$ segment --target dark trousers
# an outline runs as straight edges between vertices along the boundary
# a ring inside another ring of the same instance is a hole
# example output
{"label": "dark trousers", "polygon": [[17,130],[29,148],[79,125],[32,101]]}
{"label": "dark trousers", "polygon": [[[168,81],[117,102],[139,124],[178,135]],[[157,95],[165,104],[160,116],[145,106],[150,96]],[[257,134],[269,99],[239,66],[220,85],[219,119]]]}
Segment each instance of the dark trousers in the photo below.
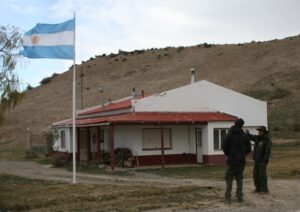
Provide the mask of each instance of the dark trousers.
{"label": "dark trousers", "polygon": [[245,166],[246,165],[241,165],[243,166],[228,166],[225,177],[226,184],[225,199],[230,200],[231,198],[231,194],[233,181],[235,178],[236,182],[237,188],[236,190],[236,193],[238,200],[242,200],[243,198],[243,192],[242,194],[243,186],[243,173]]}
{"label": "dark trousers", "polygon": [[256,162],[254,163],[253,176],[254,184],[256,188],[256,191],[261,192],[269,192],[267,182],[267,176],[266,172],[267,164],[263,163]]}

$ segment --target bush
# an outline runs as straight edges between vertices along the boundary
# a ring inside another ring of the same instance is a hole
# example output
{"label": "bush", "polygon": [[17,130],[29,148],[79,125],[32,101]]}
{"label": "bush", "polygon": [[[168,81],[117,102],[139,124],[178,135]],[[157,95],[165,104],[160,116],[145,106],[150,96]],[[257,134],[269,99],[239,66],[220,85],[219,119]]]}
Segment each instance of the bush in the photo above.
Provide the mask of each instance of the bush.
{"label": "bush", "polygon": [[214,46],[213,44],[209,44],[205,43],[203,44],[204,48],[210,48]]}
{"label": "bush", "polygon": [[114,152],[115,154],[115,161],[116,165],[121,166],[123,166],[125,160],[126,160],[133,155],[132,154],[132,153],[130,149],[126,148],[116,148]]}
{"label": "bush", "polygon": [[[132,153],[130,149],[126,148],[116,148],[114,151],[115,156],[114,160],[116,165],[118,166],[122,166],[124,165],[124,161],[128,160],[129,157],[132,157]],[[110,156],[110,152],[102,152],[101,155],[102,155],[103,163],[106,164],[110,164],[111,162]]]}
{"label": "bush", "polygon": [[44,85],[50,82],[51,82],[52,79],[59,75],[60,74],[54,73],[53,72],[52,76],[43,78],[40,82],[41,85]]}
{"label": "bush", "polygon": [[181,46],[179,47],[178,47],[176,51],[179,53],[180,52],[185,49],[183,48],[185,47]]}
{"label": "bush", "polygon": [[53,153],[51,158],[51,162],[54,167],[60,167],[66,165],[68,162],[68,153],[60,152],[57,152]]}
{"label": "bush", "polygon": [[40,81],[41,86],[42,85],[44,85],[50,82],[51,82],[52,78],[53,77],[46,77],[44,78]]}
{"label": "bush", "polygon": [[29,83],[26,88],[26,91],[29,91],[33,89],[33,88]]}

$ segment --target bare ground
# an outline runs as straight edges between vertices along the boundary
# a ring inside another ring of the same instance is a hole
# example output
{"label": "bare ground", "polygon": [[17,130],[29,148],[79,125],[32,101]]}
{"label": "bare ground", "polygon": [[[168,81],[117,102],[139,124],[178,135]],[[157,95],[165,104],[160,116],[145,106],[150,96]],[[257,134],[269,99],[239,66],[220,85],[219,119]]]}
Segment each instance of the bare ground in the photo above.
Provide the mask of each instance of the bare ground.
{"label": "bare ground", "polygon": [[[184,210],[197,211],[205,209],[205,211],[300,211],[300,180],[273,179],[269,179],[270,194],[266,195],[257,194],[251,192],[253,189],[252,179],[245,179],[244,184],[245,204],[237,204],[234,198],[231,207],[222,202],[223,193],[225,188],[225,183],[221,181],[205,179],[181,179],[166,177],[159,177],[156,175],[150,175],[122,176],[102,175],[96,174],[77,173],[77,179],[79,183],[97,184],[104,185],[110,184],[114,185],[135,186],[142,188],[152,186],[163,188],[186,186],[210,186],[217,189],[216,199],[200,199],[196,202],[190,203],[188,207],[174,207],[170,206],[159,211],[167,211],[182,210],[182,208],[189,208]],[[0,161],[0,174],[9,174],[34,179],[39,179],[64,182],[66,183],[71,182],[72,177],[72,173],[63,169],[54,168],[28,161]]]}

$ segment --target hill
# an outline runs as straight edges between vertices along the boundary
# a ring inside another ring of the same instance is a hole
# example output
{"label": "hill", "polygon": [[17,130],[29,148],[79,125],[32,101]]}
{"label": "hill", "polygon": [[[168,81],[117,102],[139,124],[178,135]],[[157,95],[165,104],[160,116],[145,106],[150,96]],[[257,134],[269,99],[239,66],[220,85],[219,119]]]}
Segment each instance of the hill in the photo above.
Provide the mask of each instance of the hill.
{"label": "hill", "polygon": [[[195,67],[197,80],[205,79],[212,82],[263,100],[268,100],[268,110],[269,126],[273,137],[280,138],[295,138],[300,136],[300,98],[299,94],[300,82],[300,35],[283,39],[264,42],[255,42],[233,45],[215,45],[205,44],[189,47],[169,47],[161,49],[138,50],[131,52],[120,51],[116,54],[97,56],[76,66],[77,70],[77,109],[84,108],[100,104],[99,84],[104,85],[105,97],[114,100],[131,95],[132,88],[143,89],[146,94],[163,91],[190,83],[190,68]],[[10,141],[15,139],[18,141],[10,143],[13,147],[25,145],[26,137],[26,129],[30,128],[34,142],[43,143],[43,133],[49,130],[51,123],[62,119],[71,117],[72,105],[72,73],[71,69],[52,78],[50,82],[29,91],[19,105],[7,112],[5,125],[0,128],[1,137],[0,142]]]}

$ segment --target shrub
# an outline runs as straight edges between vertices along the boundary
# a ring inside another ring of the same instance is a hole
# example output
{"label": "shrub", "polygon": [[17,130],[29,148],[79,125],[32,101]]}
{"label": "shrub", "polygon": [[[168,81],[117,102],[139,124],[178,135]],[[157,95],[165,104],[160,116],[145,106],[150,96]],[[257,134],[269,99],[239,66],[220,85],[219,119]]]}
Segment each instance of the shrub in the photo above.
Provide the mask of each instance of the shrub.
{"label": "shrub", "polygon": [[204,48],[210,48],[214,46],[213,44],[209,44],[205,43],[203,44]]}
{"label": "shrub", "polygon": [[54,73],[53,72],[52,76],[43,78],[40,82],[41,85],[44,85],[50,82],[51,82],[52,79],[59,75],[60,74]]}
{"label": "shrub", "polygon": [[26,91],[29,91],[33,89],[33,88],[29,83],[26,88]]}
{"label": "shrub", "polygon": [[[124,162],[125,161],[130,157],[132,156],[132,153],[130,149],[126,148],[116,148],[114,151],[115,156],[114,160],[116,165],[119,166],[123,166]],[[102,152],[101,155],[102,155],[103,163],[106,164],[110,164],[111,162],[110,156],[110,152]]]}
{"label": "shrub", "polygon": [[126,148],[116,148],[114,152],[115,154],[115,163],[119,166],[123,166],[125,160],[126,160],[133,155],[132,154],[132,153],[130,149]]}
{"label": "shrub", "polygon": [[179,53],[180,52],[185,49],[183,48],[185,47],[181,46],[179,47],[178,47],[176,51]]}
{"label": "shrub", "polygon": [[51,158],[51,162],[54,167],[60,167],[66,165],[68,162],[68,153],[58,152],[54,152],[56,153],[53,153]]}
{"label": "shrub", "polygon": [[53,77],[46,77],[44,78],[40,81],[41,86],[42,85],[44,85],[50,82],[51,82],[52,78]]}

